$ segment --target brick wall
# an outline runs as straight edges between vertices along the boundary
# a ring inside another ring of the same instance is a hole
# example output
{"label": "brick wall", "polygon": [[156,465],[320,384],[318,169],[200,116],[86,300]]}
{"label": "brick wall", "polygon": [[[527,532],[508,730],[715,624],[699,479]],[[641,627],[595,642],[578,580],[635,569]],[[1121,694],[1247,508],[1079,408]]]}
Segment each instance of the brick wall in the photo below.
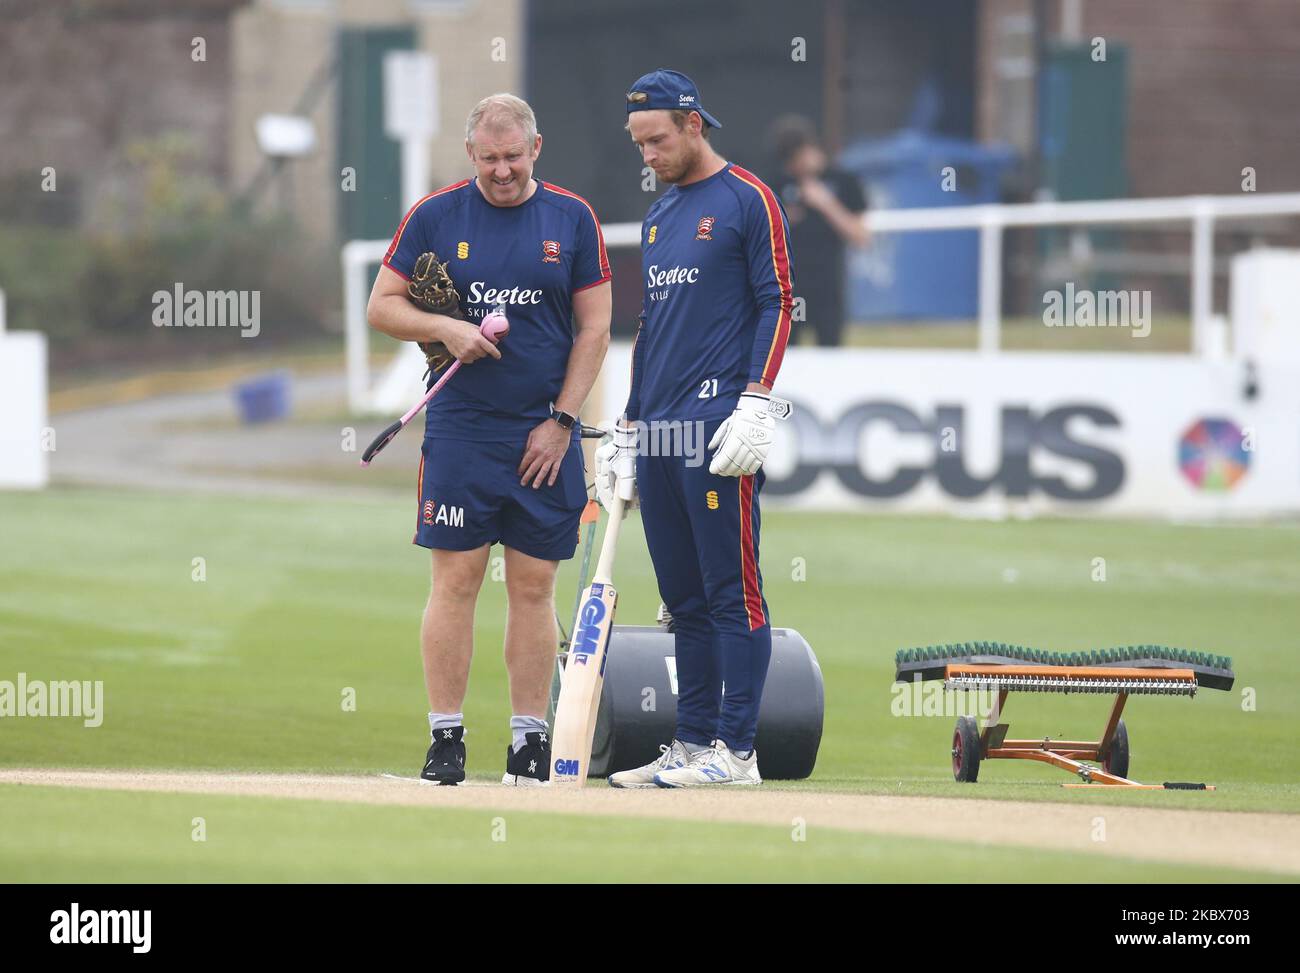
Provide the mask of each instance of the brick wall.
{"label": "brick wall", "polygon": [[[1128,47],[1130,92],[1127,160],[1133,196],[1240,193],[1243,166],[1256,168],[1259,192],[1300,191],[1300,126],[1296,104],[1300,94],[1300,1],[1287,0],[1081,0],[1082,42],[1097,37]],[[1022,77],[1025,56],[1032,57],[1032,37],[1023,32],[1039,6],[1047,11],[1048,36],[1056,37],[1060,28],[1061,4],[1056,0],[1041,5],[1031,0],[983,0],[980,9],[977,112],[980,138],[1011,141],[1025,151],[1032,147],[1032,77]]]}
{"label": "brick wall", "polygon": [[1295,0],[1179,0],[1175,2],[1137,3],[1126,0],[1084,0],[1082,25],[1085,38],[1100,36],[1128,45],[1130,52],[1129,168],[1136,196],[1240,192],[1243,166],[1256,167],[1259,192],[1300,191],[1300,122],[1297,118],[1297,100],[1300,96],[1300,3]]}

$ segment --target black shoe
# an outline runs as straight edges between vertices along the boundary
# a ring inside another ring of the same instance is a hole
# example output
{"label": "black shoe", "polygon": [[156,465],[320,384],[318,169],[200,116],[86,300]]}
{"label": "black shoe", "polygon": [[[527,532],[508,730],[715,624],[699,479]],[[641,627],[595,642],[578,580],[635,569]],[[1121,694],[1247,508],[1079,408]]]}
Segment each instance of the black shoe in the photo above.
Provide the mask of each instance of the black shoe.
{"label": "black shoe", "polygon": [[426,756],[426,763],[420,775],[422,779],[445,785],[454,785],[465,780],[465,770],[466,750],[463,742],[464,726],[457,726],[433,731],[433,739]]}
{"label": "black shoe", "polygon": [[510,786],[540,786],[549,781],[551,750],[549,736],[544,730],[525,733],[525,745],[517,754],[511,745],[507,749],[507,767],[501,783]]}

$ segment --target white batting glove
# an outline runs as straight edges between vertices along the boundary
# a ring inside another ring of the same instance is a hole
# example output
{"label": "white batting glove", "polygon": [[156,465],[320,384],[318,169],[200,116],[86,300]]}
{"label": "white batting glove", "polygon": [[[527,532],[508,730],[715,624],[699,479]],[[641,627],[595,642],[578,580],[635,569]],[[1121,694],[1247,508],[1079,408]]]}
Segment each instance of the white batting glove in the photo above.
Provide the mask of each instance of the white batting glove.
{"label": "white batting glove", "polygon": [[740,396],[737,406],[730,417],[724,421],[712,438],[708,448],[715,451],[709,469],[711,474],[736,477],[755,474],[765,461],[773,443],[775,420],[769,411],[770,396],[747,392]]}
{"label": "white batting glove", "polygon": [[635,477],[635,463],[638,439],[638,432],[635,426],[630,428],[602,423],[612,437],[595,450],[595,482],[598,501],[606,510],[611,509],[614,500],[617,496],[625,501],[625,509],[632,509],[638,498]]}

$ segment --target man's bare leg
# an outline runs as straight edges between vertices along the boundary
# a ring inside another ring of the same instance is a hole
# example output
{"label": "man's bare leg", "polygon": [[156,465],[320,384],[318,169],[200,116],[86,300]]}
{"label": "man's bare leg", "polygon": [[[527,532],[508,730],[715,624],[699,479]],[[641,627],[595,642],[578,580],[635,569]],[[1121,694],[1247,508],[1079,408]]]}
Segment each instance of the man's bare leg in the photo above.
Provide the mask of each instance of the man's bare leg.
{"label": "man's bare leg", "polygon": [[509,680],[512,714],[516,716],[532,716],[544,720],[547,712],[558,637],[555,621],[554,587],[559,562],[540,560],[510,548],[505,548],[505,567],[508,607],[504,654]]}
{"label": "man's bare leg", "polygon": [[471,551],[432,550],[432,584],[421,627],[421,647],[426,687],[431,712],[445,714],[460,713],[465,698],[473,649],[473,626],[476,601],[484,576],[490,548],[485,546]]}

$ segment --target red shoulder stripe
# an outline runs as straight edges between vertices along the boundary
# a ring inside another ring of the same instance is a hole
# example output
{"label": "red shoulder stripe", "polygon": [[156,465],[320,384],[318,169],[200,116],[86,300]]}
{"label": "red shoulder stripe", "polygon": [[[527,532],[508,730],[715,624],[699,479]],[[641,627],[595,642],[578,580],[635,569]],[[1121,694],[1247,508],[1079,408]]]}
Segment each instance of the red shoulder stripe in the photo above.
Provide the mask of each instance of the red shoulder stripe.
{"label": "red shoulder stripe", "polygon": [[430,199],[464,187],[469,184],[470,180],[466,179],[437,190],[421,198],[410,208],[402,220],[383,259],[383,263],[387,265],[398,247],[406,227],[408,223],[418,208]]}
{"label": "red shoulder stripe", "polygon": [[772,388],[781,365],[790,334],[793,299],[788,246],[780,208],[775,195],[759,178],[741,167],[733,165],[730,170],[737,178],[749,185],[757,191],[764,205],[768,221],[774,274],[780,291],[780,310],[776,329],[765,362],[760,380],[767,388]]}
{"label": "red shoulder stripe", "polygon": [[598,218],[594,210],[586,200],[577,194],[556,185],[539,181],[544,189],[551,191],[557,194],[578,200],[586,207],[592,218],[595,228],[598,247],[598,257],[600,280],[593,283],[600,283],[611,278],[612,276],[602,229]]}

